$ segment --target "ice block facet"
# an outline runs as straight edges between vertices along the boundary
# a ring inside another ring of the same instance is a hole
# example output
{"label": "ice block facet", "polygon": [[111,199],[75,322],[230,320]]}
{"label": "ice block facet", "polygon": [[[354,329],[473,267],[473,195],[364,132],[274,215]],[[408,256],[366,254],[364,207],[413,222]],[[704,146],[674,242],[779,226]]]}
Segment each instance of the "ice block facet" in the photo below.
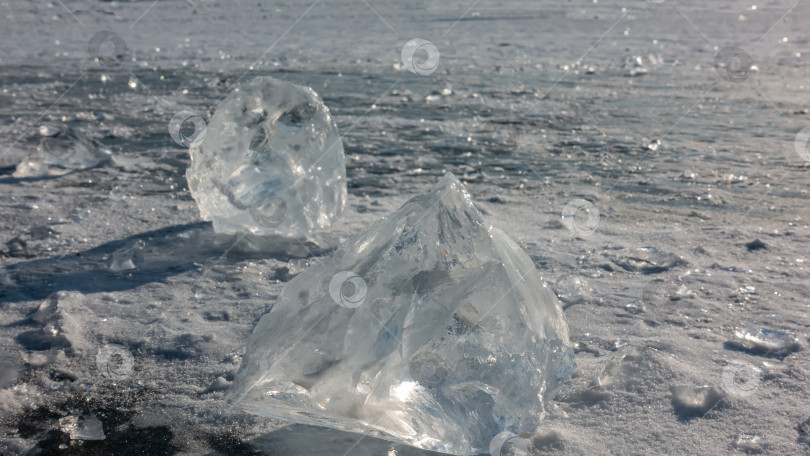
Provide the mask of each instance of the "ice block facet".
{"label": "ice block facet", "polygon": [[521,433],[535,430],[544,416],[544,403],[571,374],[574,364],[564,314],[554,293],[546,286],[528,255],[501,231],[485,221],[461,183],[451,174],[444,175],[428,195],[418,196],[341,247],[334,255],[291,279],[273,309],[261,318],[248,344],[247,351],[228,396],[239,408],[270,417],[374,435],[425,449],[461,455],[488,451],[491,439],[502,432]]}
{"label": "ice block facet", "polygon": [[272,234],[300,236],[312,231],[329,227],[341,214],[346,202],[346,174],[343,148],[336,124],[321,99],[312,89],[269,77],[258,77],[237,87],[217,106],[208,126],[204,139],[190,148],[191,164],[186,173],[190,191],[198,205],[203,219],[212,221],[215,232],[230,234],[245,232],[263,235]]}

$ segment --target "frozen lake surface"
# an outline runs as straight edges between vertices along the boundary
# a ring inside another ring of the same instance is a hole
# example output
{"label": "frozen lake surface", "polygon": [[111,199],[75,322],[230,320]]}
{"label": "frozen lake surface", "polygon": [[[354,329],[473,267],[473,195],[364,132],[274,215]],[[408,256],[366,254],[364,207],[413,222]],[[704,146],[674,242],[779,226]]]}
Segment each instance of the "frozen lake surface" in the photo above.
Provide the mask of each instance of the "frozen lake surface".
{"label": "frozen lake surface", "polygon": [[[391,444],[370,437],[265,419],[233,409],[224,399],[258,318],[272,308],[286,282],[333,251],[337,245],[432,186],[446,170],[461,178],[485,217],[521,245],[564,304],[578,368],[549,406],[540,430],[523,438],[530,454],[810,454],[810,318],[808,154],[806,128],[810,127],[810,1],[750,1],[452,1],[330,0],[298,2],[183,0],[114,2],[82,0],[35,2],[0,0],[3,46],[0,50],[0,325],[0,454],[386,455]],[[218,235],[200,217],[185,180],[189,151],[171,139],[168,126],[175,113],[189,110],[208,122],[216,104],[239,82],[263,74],[313,88],[329,107],[343,137],[349,190],[346,212],[331,230],[296,240]],[[47,139],[52,125],[68,126],[88,142],[105,145],[112,157],[95,168],[48,175],[15,175],[15,166]],[[411,71],[400,60],[404,44],[415,37],[430,41],[440,55],[437,67]],[[431,454],[398,445],[396,455]]]}

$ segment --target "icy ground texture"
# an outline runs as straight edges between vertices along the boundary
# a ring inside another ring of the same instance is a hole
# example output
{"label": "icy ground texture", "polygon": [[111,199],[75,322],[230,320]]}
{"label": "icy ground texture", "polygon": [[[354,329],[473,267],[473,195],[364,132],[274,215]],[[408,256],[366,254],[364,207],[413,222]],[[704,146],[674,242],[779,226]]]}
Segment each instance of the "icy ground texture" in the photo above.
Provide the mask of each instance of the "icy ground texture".
{"label": "icy ground texture", "polygon": [[346,199],[346,175],[343,148],[336,124],[318,95],[311,89],[268,77],[258,77],[236,88],[216,108],[203,140],[190,148],[191,164],[186,174],[190,190],[205,220],[212,220],[215,231],[228,234],[245,232],[299,236],[315,230],[329,227],[342,213]]}
{"label": "icy ground texture", "polygon": [[504,431],[515,433],[535,431],[544,415],[544,403],[570,375],[574,366],[564,314],[553,292],[547,288],[530,258],[509,237],[483,219],[463,185],[451,174],[444,175],[428,195],[418,196],[344,245],[331,258],[317,264],[290,281],[272,311],[260,318],[229,396],[248,411],[272,417],[396,439],[420,448],[456,454],[486,452],[492,437]]}

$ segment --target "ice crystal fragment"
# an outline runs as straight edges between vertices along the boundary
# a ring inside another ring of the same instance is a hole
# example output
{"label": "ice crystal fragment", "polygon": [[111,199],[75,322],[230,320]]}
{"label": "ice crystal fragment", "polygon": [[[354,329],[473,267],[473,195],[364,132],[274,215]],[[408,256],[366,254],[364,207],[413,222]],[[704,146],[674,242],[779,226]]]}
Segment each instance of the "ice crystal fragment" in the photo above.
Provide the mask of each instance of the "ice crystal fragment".
{"label": "ice crystal fragment", "polygon": [[96,441],[105,439],[106,437],[103,431],[102,421],[92,414],[77,416],[69,416],[59,419],[59,425],[63,432],[69,434],[71,440]]}
{"label": "ice crystal fragment", "polygon": [[529,256],[503,232],[487,223],[473,204],[463,185],[449,173],[426,195],[416,197],[339,248],[332,257],[311,266],[290,281],[273,309],[261,318],[249,342],[243,363],[227,396],[240,407],[260,415],[355,432],[361,432],[423,448],[455,454],[487,452],[492,438],[505,431],[515,434],[535,431],[544,415],[544,402],[572,375],[573,355],[562,309],[552,290],[546,286]]}
{"label": "ice crystal fragment", "polygon": [[218,105],[201,142],[192,144],[190,166],[186,173],[190,191],[198,205],[203,219],[212,221],[216,232],[230,234],[245,232],[264,235],[300,236],[312,231],[327,228],[340,216],[345,205],[347,190],[343,148],[336,124],[318,95],[312,89],[267,77],[258,77],[236,88]]}
{"label": "ice crystal fragment", "polygon": [[797,338],[789,332],[764,328],[748,323],[742,325],[734,328],[733,338],[727,342],[727,346],[731,348],[739,349],[762,355],[768,355],[780,357],[800,350],[801,346]]}
{"label": "ice crystal fragment", "polygon": [[28,153],[23,161],[18,164],[14,173],[14,177],[28,177],[52,175],[63,175],[73,170],[88,169],[110,162],[112,155],[109,149],[93,139],[88,138],[66,125],[53,125],[49,124],[41,126],[39,130],[40,138],[39,145]]}

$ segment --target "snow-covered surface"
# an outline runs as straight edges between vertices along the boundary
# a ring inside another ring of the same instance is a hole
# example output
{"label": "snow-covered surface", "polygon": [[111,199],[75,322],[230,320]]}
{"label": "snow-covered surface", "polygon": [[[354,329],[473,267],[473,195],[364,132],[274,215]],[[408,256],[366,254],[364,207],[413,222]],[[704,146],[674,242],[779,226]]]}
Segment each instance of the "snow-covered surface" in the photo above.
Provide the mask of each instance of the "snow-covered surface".
{"label": "snow-covered surface", "polygon": [[[281,454],[377,455],[387,453],[390,444],[368,437],[264,419],[236,411],[223,399],[257,319],[271,308],[289,279],[416,194],[422,194],[447,170],[462,178],[485,217],[519,243],[564,303],[578,369],[552,402],[541,428],[525,440],[530,453],[597,454],[807,454],[809,437],[799,426],[810,417],[808,326],[809,157],[800,132],[810,125],[808,77],[810,1],[751,2],[488,1],[408,2],[357,0],[270,3],[186,0],[114,2],[68,0],[50,2],[0,1],[3,46],[0,50],[0,163],[2,266],[0,273],[0,380],[0,453],[63,454]],[[168,126],[174,114],[187,109],[209,120],[215,106],[239,80],[263,74],[314,88],[328,106],[344,139],[349,192],[346,212],[331,230],[298,240],[218,235],[200,217],[186,186],[187,151],[172,141]],[[41,142],[40,126],[63,123],[112,151],[111,161],[57,176],[13,177],[15,166]],[[400,62],[404,44],[414,38],[431,41],[440,54],[438,66],[422,72]],[[72,441],[61,425],[92,415],[102,423],[104,440]],[[105,57],[117,42],[122,59],[93,61],[87,52],[93,36],[104,29],[117,34],[101,48]],[[752,58],[750,75],[734,65],[747,59],[727,46],[738,46]],[[428,454],[399,445],[397,455]],[[715,69],[716,56],[737,56]]]}

